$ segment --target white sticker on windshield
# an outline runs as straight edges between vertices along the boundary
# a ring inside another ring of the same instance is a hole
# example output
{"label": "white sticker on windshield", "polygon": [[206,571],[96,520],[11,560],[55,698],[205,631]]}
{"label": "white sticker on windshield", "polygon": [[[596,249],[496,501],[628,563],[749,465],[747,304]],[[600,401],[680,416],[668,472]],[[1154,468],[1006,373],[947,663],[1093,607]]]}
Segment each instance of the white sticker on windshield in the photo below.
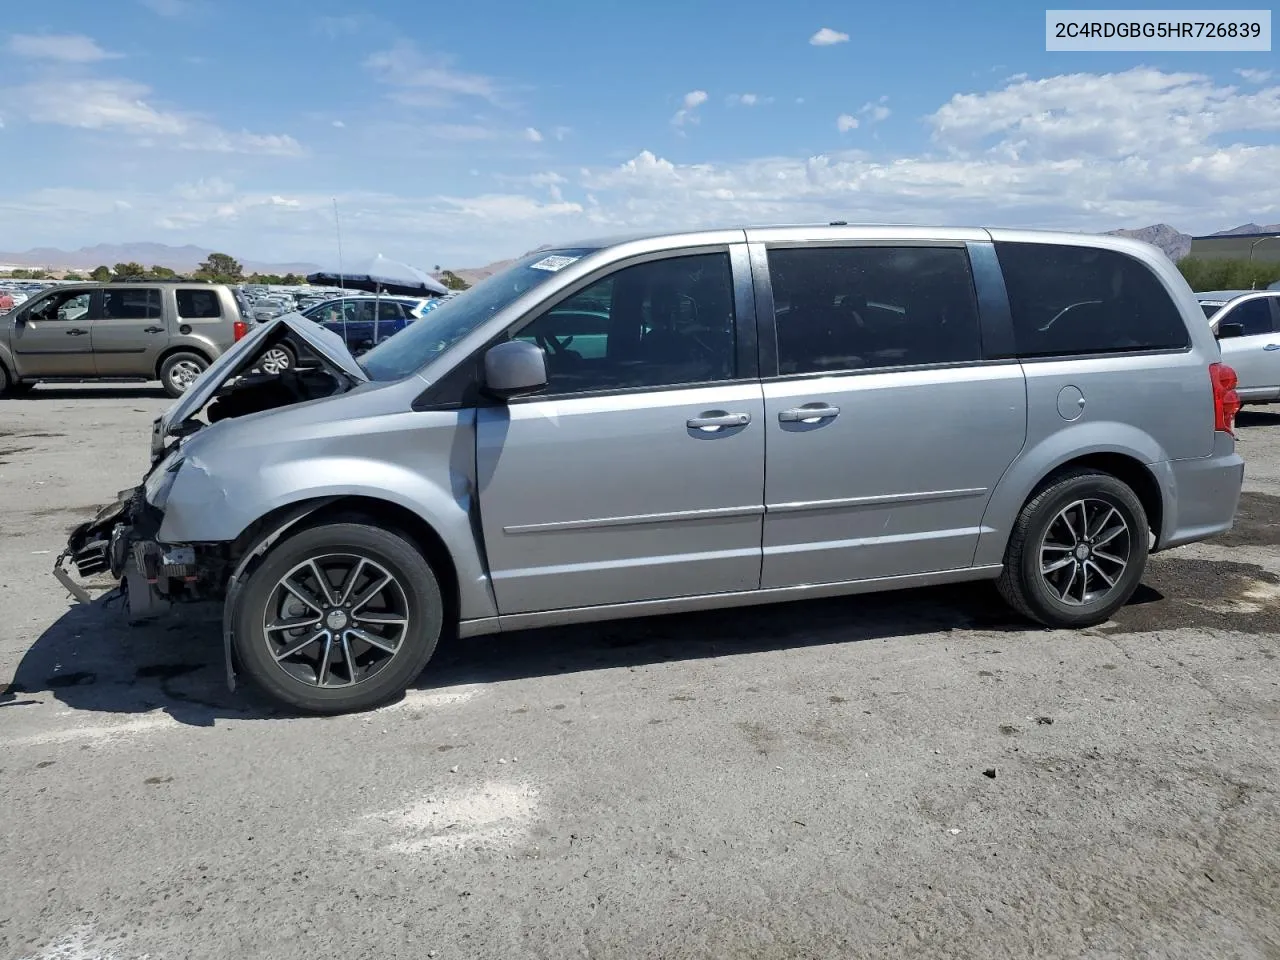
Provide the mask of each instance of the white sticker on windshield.
{"label": "white sticker on windshield", "polygon": [[531,265],[531,268],[553,272],[560,270],[579,259],[578,257],[574,257],[558,255],[548,256],[537,262]]}

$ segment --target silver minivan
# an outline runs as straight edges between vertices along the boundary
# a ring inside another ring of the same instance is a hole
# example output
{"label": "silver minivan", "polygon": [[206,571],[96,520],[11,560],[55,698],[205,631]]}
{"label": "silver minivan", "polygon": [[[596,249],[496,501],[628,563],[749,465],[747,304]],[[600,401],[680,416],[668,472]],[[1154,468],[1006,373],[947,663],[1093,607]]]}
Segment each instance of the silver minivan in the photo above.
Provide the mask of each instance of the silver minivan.
{"label": "silver minivan", "polygon": [[[241,671],[276,698],[307,711],[338,713],[393,699],[423,671],[444,631],[465,637],[524,628],[989,579],[1017,611],[1040,624],[1067,629],[1104,622],[1136,589],[1149,553],[1213,536],[1232,527],[1244,469],[1234,447],[1235,380],[1185,280],[1158,249],[1122,238],[1003,230],[833,225],[722,230],[586,242],[535,252],[455,298],[355,362],[337,336],[294,314],[257,326],[152,427],[153,466],[142,483],[74,532],[54,572],[82,600],[90,596],[75,577],[122,579],[134,619],[188,600],[222,601],[229,680]],[[290,336],[302,340],[323,362],[270,377],[245,376],[262,354]]]}

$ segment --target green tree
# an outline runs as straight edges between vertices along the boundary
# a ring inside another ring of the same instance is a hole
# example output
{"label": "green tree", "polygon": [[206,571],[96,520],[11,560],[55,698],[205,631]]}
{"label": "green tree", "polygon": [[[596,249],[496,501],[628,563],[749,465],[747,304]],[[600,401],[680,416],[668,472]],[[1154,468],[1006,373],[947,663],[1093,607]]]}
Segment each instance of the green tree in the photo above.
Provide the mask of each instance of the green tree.
{"label": "green tree", "polygon": [[146,275],[146,268],[138,262],[126,262],[124,263],[118,263],[113,267],[113,272],[116,277],[142,277]]}
{"label": "green tree", "polygon": [[19,268],[11,271],[10,274],[11,278],[16,279],[31,279],[31,271],[24,268]]}
{"label": "green tree", "polygon": [[174,279],[177,275],[175,271],[167,267],[157,265],[153,265],[148,272],[148,276],[157,279]]}
{"label": "green tree", "polygon": [[284,285],[290,285],[295,286],[303,284],[306,279],[293,273],[288,273],[282,278],[281,283]]}
{"label": "green tree", "polygon": [[97,282],[106,282],[110,280],[111,276],[111,269],[103,264],[93,269],[90,274],[90,278]]}
{"label": "green tree", "polygon": [[1230,259],[1186,257],[1178,261],[1177,266],[1195,292],[1217,290],[1250,289],[1264,289],[1280,278],[1280,262],[1242,259]]}
{"label": "green tree", "polygon": [[243,266],[232,257],[223,253],[211,253],[206,261],[199,265],[197,269],[197,274],[202,277],[216,282],[233,283],[240,283],[243,279]]}
{"label": "green tree", "polygon": [[467,282],[450,270],[444,270],[439,275],[439,279],[449,290],[466,290],[471,286]]}
{"label": "green tree", "polygon": [[80,282],[86,279],[81,274],[74,272],[65,274],[63,280]]}

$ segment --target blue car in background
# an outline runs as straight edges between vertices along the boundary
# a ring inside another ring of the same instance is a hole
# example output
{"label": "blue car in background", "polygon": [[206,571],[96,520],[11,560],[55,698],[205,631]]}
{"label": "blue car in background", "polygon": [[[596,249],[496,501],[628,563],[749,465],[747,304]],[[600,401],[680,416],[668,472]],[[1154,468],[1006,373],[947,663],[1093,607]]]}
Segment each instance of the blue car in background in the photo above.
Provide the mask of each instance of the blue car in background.
{"label": "blue car in background", "polygon": [[381,297],[363,296],[338,298],[314,305],[302,311],[302,315],[342,336],[352,354],[359,355],[398,332],[430,310],[436,304],[430,299],[403,297]]}

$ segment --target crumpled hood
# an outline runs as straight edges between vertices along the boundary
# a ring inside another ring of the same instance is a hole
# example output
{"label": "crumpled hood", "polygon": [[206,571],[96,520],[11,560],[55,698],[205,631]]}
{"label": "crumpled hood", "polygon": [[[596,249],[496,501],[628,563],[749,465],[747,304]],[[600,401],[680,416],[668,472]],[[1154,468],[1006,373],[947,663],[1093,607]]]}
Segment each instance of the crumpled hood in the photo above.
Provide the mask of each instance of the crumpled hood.
{"label": "crumpled hood", "polygon": [[358,382],[366,382],[369,378],[352,356],[341,337],[296,312],[292,312],[255,326],[199,376],[186,392],[156,423],[152,439],[161,443],[179,426],[203,408],[228,378],[247,372],[262,351],[291,334],[305,343],[310,349]]}

